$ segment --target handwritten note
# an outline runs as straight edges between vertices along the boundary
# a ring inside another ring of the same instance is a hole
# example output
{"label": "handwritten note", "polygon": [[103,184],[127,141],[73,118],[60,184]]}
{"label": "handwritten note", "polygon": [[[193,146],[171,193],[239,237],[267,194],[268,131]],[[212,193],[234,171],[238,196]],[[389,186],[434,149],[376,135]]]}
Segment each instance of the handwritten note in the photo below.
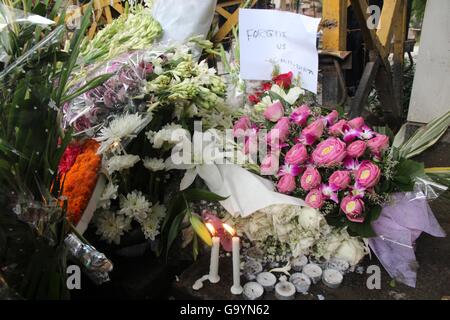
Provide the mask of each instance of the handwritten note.
{"label": "handwritten note", "polygon": [[240,66],[242,79],[251,80],[270,80],[274,65],[279,65],[281,73],[292,71],[296,77],[299,74],[302,88],[317,94],[318,64],[318,53],[316,48],[317,30],[321,19],[319,19],[293,13],[274,10],[250,9],[240,9],[239,16]]}

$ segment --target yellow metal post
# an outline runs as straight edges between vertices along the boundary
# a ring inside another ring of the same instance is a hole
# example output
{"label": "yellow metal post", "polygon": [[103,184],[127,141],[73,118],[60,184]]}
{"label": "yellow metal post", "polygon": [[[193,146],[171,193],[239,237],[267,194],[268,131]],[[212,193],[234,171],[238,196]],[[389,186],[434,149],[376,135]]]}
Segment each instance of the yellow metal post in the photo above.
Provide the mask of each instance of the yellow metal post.
{"label": "yellow metal post", "polygon": [[347,25],[347,14],[348,0],[323,0],[322,22],[323,28],[323,50],[328,51],[346,51]]}

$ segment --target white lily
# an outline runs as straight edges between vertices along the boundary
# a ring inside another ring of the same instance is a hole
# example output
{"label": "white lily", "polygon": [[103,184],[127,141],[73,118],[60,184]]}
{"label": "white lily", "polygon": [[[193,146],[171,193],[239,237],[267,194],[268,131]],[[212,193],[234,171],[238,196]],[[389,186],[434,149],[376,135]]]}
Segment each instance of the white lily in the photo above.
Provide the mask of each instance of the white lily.
{"label": "white lily", "polygon": [[218,148],[214,140],[205,138],[212,135],[208,131],[204,133],[198,132],[194,133],[192,141],[186,138],[172,149],[171,157],[167,158],[165,162],[166,168],[168,170],[173,169],[182,170],[186,170],[185,174],[180,183],[180,190],[185,190],[193,183],[198,174],[208,184],[218,188],[221,186],[223,180],[217,165],[224,157],[222,152]]}
{"label": "white lily", "polygon": [[270,90],[272,92],[277,94],[285,100],[285,101],[291,105],[296,104],[294,103],[298,100],[299,96],[305,93],[305,91],[299,87],[294,87],[292,88],[286,93],[284,89],[277,85],[273,85]]}

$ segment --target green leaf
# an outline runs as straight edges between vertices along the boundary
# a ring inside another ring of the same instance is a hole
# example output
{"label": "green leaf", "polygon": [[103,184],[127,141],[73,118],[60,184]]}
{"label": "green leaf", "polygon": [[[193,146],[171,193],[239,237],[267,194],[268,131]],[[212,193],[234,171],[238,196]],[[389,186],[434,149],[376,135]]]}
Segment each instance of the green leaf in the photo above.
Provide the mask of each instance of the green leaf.
{"label": "green leaf", "polygon": [[199,201],[203,200],[208,201],[222,201],[227,199],[229,197],[223,197],[207,190],[201,189],[189,189],[185,191],[183,191],[183,192],[186,198],[190,201]]}
{"label": "green leaf", "polygon": [[104,74],[94,78],[87,83],[83,86],[74,92],[68,95],[63,97],[61,100],[61,104],[71,100],[76,97],[100,85],[110,78],[113,74]]}
{"label": "green leaf", "polygon": [[181,228],[181,224],[183,220],[186,213],[186,211],[183,211],[183,212],[177,215],[173,220],[169,230],[167,242],[166,253],[167,256],[172,245],[179,233]]}
{"label": "green leaf", "polygon": [[414,186],[414,178],[418,176],[422,176],[425,174],[424,169],[424,165],[423,163],[407,159],[402,159],[399,163],[396,168],[397,169],[396,174],[393,179],[393,181],[401,191],[412,191]]}
{"label": "green leaf", "polygon": [[199,253],[199,248],[197,235],[194,232],[192,244],[192,249],[193,257],[194,261],[196,261]]}
{"label": "green leaf", "polygon": [[378,219],[381,213],[382,209],[383,208],[379,205],[375,205],[377,206],[372,207],[369,213],[370,221],[370,222],[374,221]]}
{"label": "green leaf", "polygon": [[368,238],[374,237],[377,236],[373,229],[372,228],[371,223],[368,218],[363,223],[359,223],[348,221],[347,220],[347,225],[350,231],[354,234],[361,237]]}
{"label": "green leaf", "polygon": [[408,159],[418,155],[433,145],[444,135],[448,128],[450,124],[450,111],[445,114],[433,120],[425,126],[420,128],[413,134],[409,140],[403,143],[399,147],[399,156],[402,158],[406,158]]}
{"label": "green leaf", "polygon": [[86,9],[80,27],[72,39],[69,51],[70,56],[66,63],[63,65],[59,80],[59,87],[56,93],[55,101],[58,106],[61,105],[61,100],[64,93],[66,89],[66,85],[70,75],[72,71],[76,64],[77,59],[81,49],[81,43],[83,40],[85,33],[87,29],[90,24],[90,19],[92,12],[92,2]]}

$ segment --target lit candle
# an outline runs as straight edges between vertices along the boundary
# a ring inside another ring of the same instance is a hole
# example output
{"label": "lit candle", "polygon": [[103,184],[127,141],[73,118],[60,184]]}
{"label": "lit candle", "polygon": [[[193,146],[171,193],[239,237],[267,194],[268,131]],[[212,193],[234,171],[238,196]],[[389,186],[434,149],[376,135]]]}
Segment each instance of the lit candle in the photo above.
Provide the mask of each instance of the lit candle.
{"label": "lit candle", "polygon": [[240,283],[240,240],[235,231],[232,227],[226,224],[223,224],[224,229],[232,236],[232,250],[233,272],[233,285],[231,289],[232,294],[236,295],[240,295],[242,293],[243,289]]}
{"label": "lit candle", "polygon": [[220,238],[216,235],[216,233],[215,229],[211,223],[205,223],[206,226],[210,232],[212,236],[212,241],[211,256],[210,260],[209,281],[212,283],[216,283],[220,281],[220,276],[218,275],[219,263]]}

